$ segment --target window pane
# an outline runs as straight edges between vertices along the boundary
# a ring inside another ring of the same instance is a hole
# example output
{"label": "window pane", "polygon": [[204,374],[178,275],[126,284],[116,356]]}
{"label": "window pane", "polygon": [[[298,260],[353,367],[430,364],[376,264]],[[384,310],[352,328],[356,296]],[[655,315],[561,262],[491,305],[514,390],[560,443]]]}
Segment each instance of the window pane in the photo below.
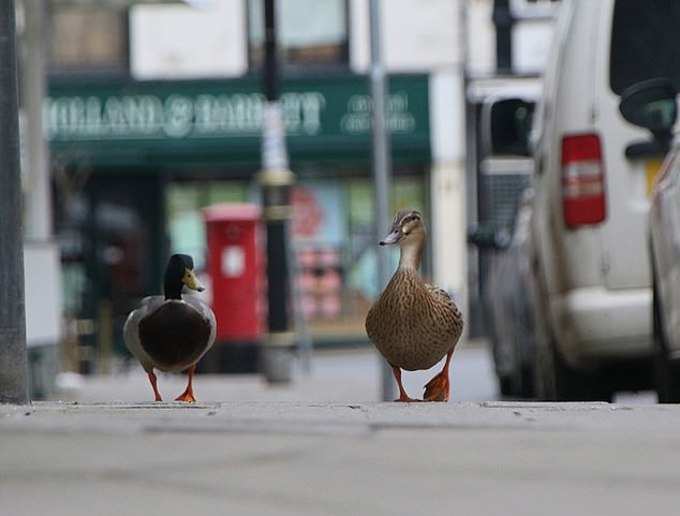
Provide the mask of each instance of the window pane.
{"label": "window pane", "polygon": [[126,11],[101,9],[88,9],[65,7],[55,7],[51,19],[51,29],[50,64],[52,68],[63,68],[126,69],[128,60],[127,48]]}
{"label": "window pane", "polygon": [[617,0],[614,13],[611,47],[610,80],[612,90],[619,95],[628,87],[637,82],[658,77],[668,77],[672,79],[676,88],[680,87],[680,32],[677,27],[680,22],[680,3],[675,0],[650,0],[644,3],[637,0]]}
{"label": "window pane", "polygon": [[[284,64],[345,64],[347,59],[347,13],[345,0],[283,0],[277,4],[277,34],[279,48]],[[262,61],[264,18],[263,1],[248,1],[251,62],[258,67]]]}

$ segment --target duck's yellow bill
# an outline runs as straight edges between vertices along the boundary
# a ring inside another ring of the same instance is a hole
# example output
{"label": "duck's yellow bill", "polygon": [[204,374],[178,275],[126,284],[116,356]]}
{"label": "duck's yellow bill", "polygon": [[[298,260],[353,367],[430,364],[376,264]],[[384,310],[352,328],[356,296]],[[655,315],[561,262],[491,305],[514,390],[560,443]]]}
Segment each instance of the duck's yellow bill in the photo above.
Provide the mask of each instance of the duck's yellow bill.
{"label": "duck's yellow bill", "polygon": [[186,269],[182,281],[189,289],[195,290],[200,292],[204,290],[204,288],[199,281],[192,270]]}

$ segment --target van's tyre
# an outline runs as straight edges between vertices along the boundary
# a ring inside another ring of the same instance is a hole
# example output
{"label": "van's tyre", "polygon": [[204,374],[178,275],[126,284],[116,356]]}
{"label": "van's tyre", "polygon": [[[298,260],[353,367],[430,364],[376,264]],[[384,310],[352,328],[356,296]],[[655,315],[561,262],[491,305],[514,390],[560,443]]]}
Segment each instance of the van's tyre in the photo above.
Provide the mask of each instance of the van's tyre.
{"label": "van's tyre", "polygon": [[535,375],[532,366],[523,366],[522,369],[522,384],[520,392],[520,396],[525,399],[529,398],[533,398],[535,395]]}
{"label": "van's tyre", "polygon": [[611,401],[613,394],[606,377],[601,374],[577,371],[564,361],[553,342],[548,342],[537,345],[536,355],[535,382],[536,397],[540,400],[547,401]]}
{"label": "van's tyre", "polygon": [[528,367],[522,367],[521,371],[517,371],[515,375],[498,376],[498,382],[500,394],[505,398],[515,398],[524,399],[533,398],[535,395],[534,385],[535,381],[532,368]]}
{"label": "van's tyre", "polygon": [[653,357],[654,381],[659,403],[680,403],[680,364],[669,357],[667,340],[662,319],[662,313],[659,303],[655,281],[653,287]]}
{"label": "van's tyre", "polygon": [[502,397],[513,397],[517,395],[516,390],[515,383],[511,376],[498,376],[498,385],[500,393]]}
{"label": "van's tyre", "polygon": [[669,359],[665,352],[655,350],[654,363],[654,367],[655,385],[659,403],[680,403],[680,366]]}

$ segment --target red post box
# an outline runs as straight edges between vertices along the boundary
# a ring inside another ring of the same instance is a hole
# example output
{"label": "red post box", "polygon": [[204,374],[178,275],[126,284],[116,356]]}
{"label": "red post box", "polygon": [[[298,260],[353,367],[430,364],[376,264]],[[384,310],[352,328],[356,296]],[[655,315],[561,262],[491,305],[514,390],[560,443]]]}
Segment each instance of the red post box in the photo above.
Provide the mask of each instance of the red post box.
{"label": "red post box", "polygon": [[203,211],[206,225],[208,252],[208,270],[212,287],[212,305],[217,321],[217,342],[255,343],[260,341],[263,333],[263,289],[264,285],[260,209],[255,204],[237,203],[212,205]]}

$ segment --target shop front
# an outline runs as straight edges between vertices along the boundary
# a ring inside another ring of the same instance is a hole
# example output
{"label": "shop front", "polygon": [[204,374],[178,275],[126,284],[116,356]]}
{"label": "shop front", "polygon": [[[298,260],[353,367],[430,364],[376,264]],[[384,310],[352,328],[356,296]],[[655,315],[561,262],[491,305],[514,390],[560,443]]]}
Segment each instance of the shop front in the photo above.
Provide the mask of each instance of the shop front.
{"label": "shop front", "polygon": [[[93,341],[101,342],[102,331],[107,332],[113,347],[120,341],[116,333],[127,309],[143,294],[158,291],[165,260],[170,252],[192,253],[198,268],[205,269],[206,240],[202,208],[221,202],[260,202],[256,175],[260,166],[260,141],[263,100],[256,77],[225,80],[122,82],[55,82],[50,85],[50,96],[45,105],[45,121],[51,148],[67,301],[73,318],[91,321],[83,326],[92,330]],[[294,257],[295,303],[316,342],[364,340],[363,317],[377,290],[373,220],[373,189],[371,177],[371,104],[366,76],[342,75],[285,80],[282,99],[291,167],[298,179],[293,191],[292,251]],[[394,167],[393,207],[413,206],[429,214],[430,157],[429,82],[428,75],[399,75],[391,78],[388,108]],[[112,330],[103,330],[101,321],[111,321]]]}

